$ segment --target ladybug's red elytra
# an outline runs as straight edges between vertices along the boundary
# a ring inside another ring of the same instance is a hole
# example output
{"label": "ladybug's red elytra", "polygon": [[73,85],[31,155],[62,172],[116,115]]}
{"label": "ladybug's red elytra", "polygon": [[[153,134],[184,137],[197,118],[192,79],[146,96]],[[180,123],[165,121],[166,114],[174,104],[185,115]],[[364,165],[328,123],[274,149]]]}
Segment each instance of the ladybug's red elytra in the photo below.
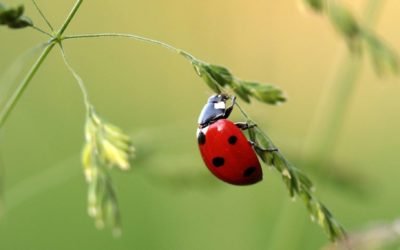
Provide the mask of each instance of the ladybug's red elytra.
{"label": "ladybug's red elytra", "polygon": [[[232,103],[227,109],[226,102],[230,99],[228,95],[222,94],[210,96],[200,115],[198,122],[199,126],[197,132],[197,139],[202,158],[210,171],[218,178],[228,183],[236,185],[248,185],[256,183],[262,180],[263,175],[260,163],[253,148],[254,144],[248,140],[242,131],[249,128],[248,123],[234,123],[227,119],[232,112],[235,102],[235,96],[232,97]],[[275,151],[275,149],[262,149],[268,151]]]}

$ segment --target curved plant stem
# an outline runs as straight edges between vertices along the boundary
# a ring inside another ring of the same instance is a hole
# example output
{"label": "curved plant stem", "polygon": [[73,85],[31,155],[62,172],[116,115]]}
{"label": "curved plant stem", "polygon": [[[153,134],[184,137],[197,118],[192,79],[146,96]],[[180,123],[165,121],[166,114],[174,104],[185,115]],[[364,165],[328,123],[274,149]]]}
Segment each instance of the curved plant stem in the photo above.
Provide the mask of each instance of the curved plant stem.
{"label": "curved plant stem", "polygon": [[148,43],[160,46],[168,49],[174,52],[183,56],[187,59],[193,62],[199,61],[199,60],[189,53],[183,50],[177,48],[169,44],[154,39],[143,37],[138,35],[121,33],[98,33],[96,34],[87,34],[75,35],[65,36],[61,39],[63,40],[78,39],[91,38],[112,37],[117,37],[128,38]]}
{"label": "curved plant stem", "polygon": [[[313,159],[313,165],[321,167],[325,165],[324,163],[329,160],[330,156],[334,150],[339,137],[340,132],[342,128],[345,116],[355,88],[361,69],[361,63],[359,58],[355,58],[347,52],[340,61],[336,75],[330,80],[330,84],[320,101],[319,109],[316,114],[314,119],[314,123],[310,130],[310,134],[309,139],[306,143],[307,151],[306,149],[307,159]],[[376,20],[379,12],[385,1],[377,0],[370,0],[366,3],[365,14],[365,24],[367,28],[371,27]]]}
{"label": "curved plant stem", "polygon": [[62,44],[60,44],[61,52],[63,60],[66,66],[71,73],[73,75],[77,82],[84,98],[84,102],[87,110],[89,111],[91,106],[91,105],[89,101],[88,92],[82,79],[80,76],[73,68],[70,64],[66,57],[66,55],[63,47]]}

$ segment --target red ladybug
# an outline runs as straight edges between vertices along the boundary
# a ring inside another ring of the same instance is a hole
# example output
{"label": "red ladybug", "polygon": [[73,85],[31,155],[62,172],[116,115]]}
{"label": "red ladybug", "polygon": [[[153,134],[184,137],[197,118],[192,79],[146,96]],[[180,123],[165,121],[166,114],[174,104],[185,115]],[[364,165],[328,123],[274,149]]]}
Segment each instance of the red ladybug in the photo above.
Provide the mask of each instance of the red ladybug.
{"label": "red ladybug", "polygon": [[232,105],[226,109],[226,103],[229,98],[226,94],[212,95],[208,100],[201,113],[198,120],[199,126],[197,133],[197,138],[201,155],[207,167],[215,176],[224,181],[236,185],[248,185],[256,183],[262,180],[262,170],[259,161],[253,148],[253,144],[246,138],[242,131],[250,127],[245,123],[234,123],[227,119],[232,111],[235,101],[235,97],[232,97]]}

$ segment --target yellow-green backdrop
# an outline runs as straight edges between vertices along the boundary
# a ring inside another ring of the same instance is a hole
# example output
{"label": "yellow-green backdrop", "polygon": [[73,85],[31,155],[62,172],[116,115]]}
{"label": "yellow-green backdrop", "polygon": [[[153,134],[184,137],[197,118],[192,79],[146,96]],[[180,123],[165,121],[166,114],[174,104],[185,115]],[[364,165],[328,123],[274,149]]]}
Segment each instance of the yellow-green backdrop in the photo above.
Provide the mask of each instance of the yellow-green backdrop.
{"label": "yellow-green backdrop", "polygon": [[[5,211],[0,218],[0,249],[8,250],[31,249],[228,249],[317,249],[327,243],[327,238],[317,225],[311,222],[301,201],[292,202],[277,172],[265,169],[263,182],[253,186],[237,187],[220,182],[207,171],[198,152],[195,135],[198,114],[211,92],[185,60],[165,49],[126,39],[105,38],[88,40],[66,41],[64,45],[71,63],[84,79],[94,104],[102,115],[129,132],[137,149],[137,160],[128,174],[114,173],[122,215],[123,236],[115,240],[109,230],[97,231],[86,212],[86,187],[79,160],[83,138],[84,108],[79,88],[63,63],[58,50],[53,50],[29,86],[1,132],[1,154]],[[400,147],[400,82],[398,77],[378,78],[366,56],[362,60],[363,67],[347,110],[336,149],[332,153],[333,164],[362,184],[361,190],[345,187],[339,183],[327,183],[323,176],[312,176],[313,171],[295,160],[301,158],[312,121],[323,93],[336,71],[341,60],[348,52],[343,40],[333,29],[326,19],[302,8],[298,1],[257,0],[253,1],[188,1],[180,0],[158,1],[123,1],[85,1],[66,33],[122,32],[139,34],[161,40],[188,51],[206,61],[227,66],[239,77],[273,83],[281,87],[288,94],[288,102],[276,107],[255,103],[244,106],[248,112],[274,140],[287,157],[310,174],[317,188],[317,194],[349,232],[361,229],[377,221],[390,222],[400,215],[398,194],[400,169],[398,155]],[[14,31],[0,27],[0,73],[5,71],[20,54],[45,40],[44,36],[30,29]],[[376,26],[377,32],[395,49],[400,50],[399,16],[400,2],[387,0]],[[37,0],[44,12],[56,27],[62,23],[74,1]],[[20,1],[3,1],[9,4],[25,3],[27,13],[40,27],[45,27],[30,0]],[[364,1],[345,1],[360,16]],[[240,113],[234,112],[231,119],[242,120]]]}

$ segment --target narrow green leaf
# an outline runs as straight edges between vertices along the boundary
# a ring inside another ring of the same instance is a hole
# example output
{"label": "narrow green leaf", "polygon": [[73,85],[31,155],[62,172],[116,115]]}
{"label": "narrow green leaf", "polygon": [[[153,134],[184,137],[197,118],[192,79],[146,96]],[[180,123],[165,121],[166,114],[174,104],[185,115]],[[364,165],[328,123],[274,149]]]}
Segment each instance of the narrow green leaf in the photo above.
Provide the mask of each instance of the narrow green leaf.
{"label": "narrow green leaf", "polygon": [[251,127],[247,130],[249,137],[250,141],[255,142],[256,142],[257,138],[256,137],[255,127]]}
{"label": "narrow green leaf", "polygon": [[250,97],[253,97],[262,102],[273,105],[282,102],[286,100],[281,90],[271,85],[264,85],[256,82],[244,81],[237,78],[233,76],[231,72],[225,67],[218,65],[213,64],[209,64],[199,61],[191,61],[194,67],[196,72],[206,83],[215,93],[220,93],[224,92],[224,88],[230,88],[239,98],[248,103],[251,101]]}
{"label": "narrow green leaf", "polygon": [[210,75],[219,85],[223,87],[227,85],[230,85],[233,79],[233,77],[229,70],[226,68],[222,66],[216,65],[210,64],[212,65],[205,65],[204,67],[205,69]]}
{"label": "narrow green leaf", "polygon": [[361,34],[361,29],[358,24],[358,23],[355,18],[349,10],[338,4],[332,3],[330,6],[329,16],[336,29],[343,34],[349,39],[353,39]]}
{"label": "narrow green leaf", "polygon": [[234,91],[237,96],[247,103],[250,103],[249,91],[242,85],[240,81],[236,81],[236,80],[232,82],[231,85],[232,90]]}
{"label": "narrow green leaf", "polygon": [[[255,134],[254,135],[255,139],[253,141],[263,149],[274,148],[274,145],[270,143],[270,141],[266,138],[265,137],[261,130],[257,127],[252,128],[248,130]],[[264,150],[260,149],[256,147],[255,150],[257,154],[263,161],[266,165],[270,166],[274,166],[276,165],[274,161],[275,159],[275,152],[268,152]]]}
{"label": "narrow green leaf", "polygon": [[311,190],[314,188],[313,184],[309,178],[303,173],[296,168],[294,168],[295,174],[299,180],[301,184],[305,186],[306,189]]}
{"label": "narrow green leaf", "polygon": [[286,101],[286,99],[283,92],[279,89],[274,86],[270,85],[262,84],[257,82],[241,81],[240,82],[242,85],[247,91],[249,93],[255,98],[260,101],[268,104],[275,105]]}
{"label": "narrow green leaf", "polygon": [[266,148],[272,148],[274,147],[269,138],[266,138],[262,131],[257,127],[255,127],[254,130],[257,140],[257,141],[261,147]]}
{"label": "narrow green leaf", "polygon": [[218,83],[210,74],[207,70],[206,71],[205,65],[201,64],[199,65],[194,65],[196,71],[203,80],[214,92],[219,94],[220,93],[222,92],[220,87]]}
{"label": "narrow green leaf", "polygon": [[366,44],[368,50],[372,56],[372,60],[375,66],[375,70],[376,70],[378,74],[383,74],[387,72],[395,73],[399,73],[399,58],[395,51],[390,48],[375,36],[373,33],[365,31],[364,34]]}

